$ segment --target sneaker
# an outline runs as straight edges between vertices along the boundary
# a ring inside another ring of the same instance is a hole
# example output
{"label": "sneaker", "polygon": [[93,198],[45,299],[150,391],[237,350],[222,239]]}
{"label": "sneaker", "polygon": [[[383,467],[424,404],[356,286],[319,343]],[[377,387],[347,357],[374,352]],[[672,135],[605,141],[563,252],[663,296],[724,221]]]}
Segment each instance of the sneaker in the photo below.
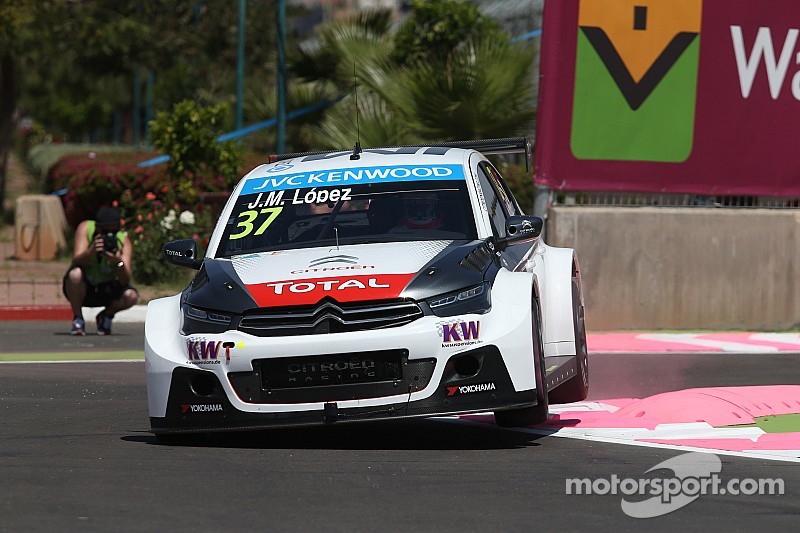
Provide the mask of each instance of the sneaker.
{"label": "sneaker", "polygon": [[103,310],[96,316],[97,330],[97,335],[110,335],[111,333],[112,317],[107,315]]}
{"label": "sneaker", "polygon": [[85,324],[84,319],[77,317],[73,319],[72,324],[71,335],[78,335],[82,336],[85,335]]}

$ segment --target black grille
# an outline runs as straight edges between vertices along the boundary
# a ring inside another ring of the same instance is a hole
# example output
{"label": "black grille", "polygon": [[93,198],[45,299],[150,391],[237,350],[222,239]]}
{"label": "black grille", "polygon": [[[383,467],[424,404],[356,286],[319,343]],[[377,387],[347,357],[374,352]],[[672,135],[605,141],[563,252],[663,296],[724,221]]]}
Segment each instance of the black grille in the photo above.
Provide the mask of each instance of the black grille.
{"label": "black grille", "polygon": [[260,337],[307,335],[359,331],[402,326],[422,317],[422,312],[415,302],[407,300],[397,300],[370,302],[339,303],[331,299],[325,299],[313,306],[306,306],[258,309],[243,316],[238,329],[244,332]]}
{"label": "black grille", "polygon": [[333,354],[314,356],[255,360],[253,364],[260,367],[263,389],[267,390],[364,383],[371,383],[387,381],[397,381],[402,379],[402,359],[407,358],[407,350],[398,349],[368,352]]}
{"label": "black grille", "polygon": [[408,352],[405,348],[366,352],[348,353],[268,359],[257,359],[253,361],[253,371],[228,373],[228,377],[239,398],[248,403],[262,403],[267,404],[321,402],[374,398],[401,395],[422,390],[428,386],[436,365],[436,359],[408,360]]}

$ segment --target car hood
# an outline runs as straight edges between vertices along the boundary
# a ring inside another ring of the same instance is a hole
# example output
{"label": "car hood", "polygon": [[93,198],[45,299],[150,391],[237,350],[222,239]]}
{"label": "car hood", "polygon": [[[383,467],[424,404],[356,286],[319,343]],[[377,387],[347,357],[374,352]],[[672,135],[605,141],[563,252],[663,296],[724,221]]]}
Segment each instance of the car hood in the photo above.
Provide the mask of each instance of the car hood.
{"label": "car hood", "polygon": [[341,303],[392,299],[403,297],[417,300],[482,282],[484,268],[474,268],[473,261],[463,261],[485,245],[482,241],[419,241],[411,242],[366,244],[276,251],[236,256],[230,259],[207,259],[202,270],[189,289],[189,302],[196,306],[241,312],[254,307],[277,307],[311,305],[328,296]]}

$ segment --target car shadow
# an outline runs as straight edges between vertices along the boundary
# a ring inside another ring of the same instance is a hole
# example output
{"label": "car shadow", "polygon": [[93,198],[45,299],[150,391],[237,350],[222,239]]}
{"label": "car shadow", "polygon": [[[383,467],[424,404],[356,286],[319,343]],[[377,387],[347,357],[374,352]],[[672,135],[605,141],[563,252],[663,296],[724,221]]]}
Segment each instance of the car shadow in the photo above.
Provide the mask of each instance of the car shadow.
{"label": "car shadow", "polygon": [[122,436],[122,441],[161,446],[172,446],[253,449],[311,449],[356,450],[487,450],[523,448],[540,445],[539,441],[547,432],[534,433],[499,427],[492,423],[472,423],[454,419],[419,419],[297,428],[287,428],[253,431],[226,432],[171,436],[163,442],[150,433]]}

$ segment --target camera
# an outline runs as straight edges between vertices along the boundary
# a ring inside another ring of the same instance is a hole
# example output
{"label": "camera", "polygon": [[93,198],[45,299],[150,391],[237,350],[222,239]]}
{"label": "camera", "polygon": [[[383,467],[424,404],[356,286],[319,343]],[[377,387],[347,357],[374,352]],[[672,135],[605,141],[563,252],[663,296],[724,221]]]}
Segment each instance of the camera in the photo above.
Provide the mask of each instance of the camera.
{"label": "camera", "polygon": [[107,232],[103,234],[103,242],[104,252],[116,253],[118,249],[118,244],[116,234],[112,232]]}

